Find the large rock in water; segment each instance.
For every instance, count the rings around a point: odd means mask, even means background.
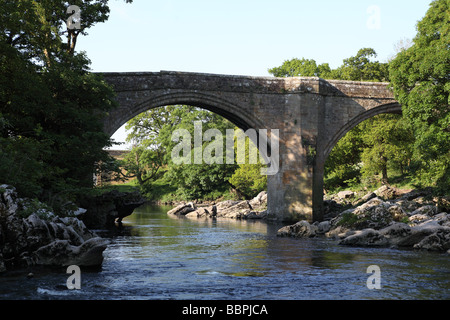
[[[359,246],[368,247],[368,246],[372,247],[374,246],[379,247],[383,247],[388,245],[388,241],[385,236],[378,231],[373,229],[365,229],[363,230],[359,230],[341,240],[339,244],[350,246]]]
[[[120,221],[125,217],[131,214],[138,207],[144,204],[146,201],[139,192],[121,192],[114,190],[95,197],[86,197],[80,200],[81,206],[85,208],[86,212],[83,214],[82,219],[86,226],[91,229],[109,229],[115,225],[116,220]]]
[[[450,214],[445,212],[438,213],[439,207],[422,200],[411,203],[412,197],[408,194],[408,199],[404,196],[396,200],[385,201],[378,198],[374,198],[359,206],[345,211],[331,221],[332,229],[327,235],[338,237],[341,245],[362,246],[390,246],[429,250],[430,251],[446,251],[450,249]]]
[[[97,236],[94,232],[90,231],[82,221],[75,217],[59,217],[44,209],[40,209],[24,218],[27,200],[18,198],[14,188],[2,184],[0,191],[0,272],[17,267],[25,267],[35,265],[47,265],[64,266],[74,264],[81,266],[93,266],[100,265],[103,260],[103,252],[106,248],[108,241]]]
[[[191,203],[180,205],[168,212],[168,214],[175,214],[180,215],[184,214],[187,218],[218,218],[241,219],[264,219],[267,215],[267,194],[264,190],[254,198],[250,200],[235,201],[231,200],[222,201],[214,205],[210,206],[197,208]]]
[[[302,238],[307,237],[315,237],[318,231],[318,227],[314,225],[309,224],[309,222],[305,221],[302,220],[293,225],[286,226],[281,228],[277,231],[277,236],[284,237]]]
[[[181,204],[172,209],[167,212],[167,214],[172,215],[178,215],[183,216],[191,212],[196,210],[196,209],[195,205],[191,202],[190,202],[186,204]]]
[[[61,266],[77,265],[80,266],[97,266],[101,265],[103,261],[103,257],[102,253],[106,248],[109,241],[100,237],[96,237],[88,240],[78,246],[71,245],[70,241],[66,240],[56,240],[40,248],[33,253],[33,257],[38,265]]]

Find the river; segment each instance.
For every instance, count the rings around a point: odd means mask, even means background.
[[[170,207],[143,205],[123,221],[123,228],[111,238],[111,243],[104,252],[104,262],[101,268],[93,270],[81,270],[81,290],[68,290],[66,284],[69,274],[62,268],[35,268],[10,272],[0,275],[0,299],[68,300],[77,299],[126,300],[130,299],[221,300],[243,300],[376,299],[450,299],[450,257],[446,254],[386,248],[360,248],[339,246],[335,241],[326,238],[296,239],[276,237],[276,232],[282,225],[258,221],[212,220],[195,220],[171,217],[166,214]],[[380,289],[368,289],[367,280],[375,274],[367,273],[368,267],[374,265],[379,267]],[[28,278],[30,271],[34,275]]]

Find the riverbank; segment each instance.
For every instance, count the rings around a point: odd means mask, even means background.
[[[331,196],[325,202],[327,210],[325,221],[311,224],[306,221],[300,221],[293,225],[285,226],[278,231],[278,236],[300,238],[322,236],[337,240],[340,245],[366,247],[394,247],[450,253],[450,197],[433,197],[430,189],[420,190],[402,190],[387,186],[384,186],[359,198],[355,192],[345,191]]]
[[[85,224],[78,218],[87,211],[80,208],[67,212],[67,216],[63,217],[57,216],[42,204],[37,201],[24,198],[19,198],[14,187],[7,185],[0,185],[0,272],[12,269],[38,265],[47,266],[67,266],[72,264],[82,266],[96,266],[101,265],[103,258],[102,253],[106,248],[108,240],[99,237],[85,226]]]
[[[21,268],[39,265],[44,266],[65,266],[74,265],[92,267],[100,266],[103,261],[103,253],[110,241],[99,236],[92,229],[107,229],[113,227],[116,222],[131,214],[135,208],[145,203],[145,199],[135,192],[129,193],[113,191],[96,196],[87,196],[79,201],[84,208],[77,207],[67,211],[64,216],[59,216],[53,213],[46,205],[34,200],[19,197],[14,187],[7,185],[0,185],[0,273],[12,269]]]
[[[307,221],[300,221],[294,224],[283,227],[276,233],[281,237],[308,238],[322,236],[336,240],[340,245],[370,247],[390,247],[409,248],[450,253],[450,197],[434,197],[430,189],[420,190],[403,190],[388,186],[383,186],[375,191],[364,194],[358,194],[352,191],[343,191],[333,195],[329,195],[324,202],[324,221],[311,223]],[[267,208],[267,192],[262,192],[252,200],[233,201],[229,200],[210,204],[181,203],[167,213],[168,215],[198,218],[263,219],[268,219]]]
[[[219,218],[242,219],[267,219],[267,193],[264,190],[251,200],[243,200],[237,201],[231,200],[221,201],[210,203],[204,203],[198,204],[192,202],[180,204],[168,212],[169,215],[182,216],[189,218]]]

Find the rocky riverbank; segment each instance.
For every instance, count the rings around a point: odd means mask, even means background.
[[[283,227],[278,232],[278,236],[287,236],[297,238],[323,236],[336,239],[341,245],[375,247],[390,247],[409,248],[450,253],[450,197],[432,197],[430,190],[414,190],[407,192],[387,186],[383,186],[375,192],[371,192],[360,198],[354,192],[343,192],[326,201],[327,213],[327,220],[310,224],[306,221],[300,221],[293,225]],[[342,207],[351,207],[341,211]]]
[[[219,218],[242,219],[265,219],[267,216],[267,194],[264,190],[254,198],[250,200],[234,201],[228,200],[204,206],[199,206],[191,202],[184,204],[184,203],[177,206],[168,212],[169,215],[182,216],[189,218]]]
[[[75,210],[70,217],[58,217],[42,205],[38,210],[39,204],[28,199],[19,198],[14,188],[8,185],[0,185],[0,273],[10,269],[37,265],[58,266],[66,266],[74,264],[81,266],[94,266],[101,265],[103,258],[102,253],[106,248],[108,241],[98,236],[87,228],[83,222],[75,216],[85,213],[84,209]]]
[[[67,266],[71,265],[86,266],[100,266],[103,261],[103,252],[110,241],[99,236],[90,229],[106,229],[112,227],[117,219],[119,221],[124,217],[132,213],[135,208],[143,204],[145,200],[138,194],[113,191],[96,197],[87,197],[82,200],[85,209],[77,208],[67,213],[65,217],[59,217],[52,212],[44,205],[34,200],[19,198],[13,186],[6,185],[0,185],[0,273],[10,269],[39,265],[50,266]]]

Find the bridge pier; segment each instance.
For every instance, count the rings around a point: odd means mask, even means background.
[[[268,176],[268,213],[271,218],[284,221],[292,221],[307,220],[311,222],[323,220],[323,167],[324,163],[320,133],[323,122],[324,99],[315,94],[304,93],[300,95],[296,94],[286,95],[283,107],[284,113],[282,122],[277,121],[271,125],[280,127],[280,168],[278,174],[274,176]],[[270,123],[268,118],[266,122]]]

